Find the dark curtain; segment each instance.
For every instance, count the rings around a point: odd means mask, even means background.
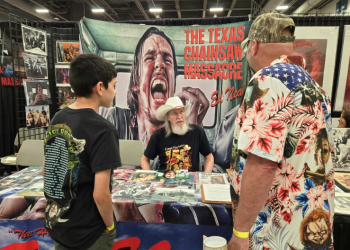
[[[1,35],[0,52],[0,115],[0,157],[12,154],[14,150],[14,140],[16,132],[16,127],[17,127],[15,115],[15,88],[19,88],[12,86],[4,86],[1,84],[6,84],[10,77],[11,72],[13,72],[11,68],[13,68],[12,61],[12,55],[11,42],[8,22],[0,22]]]

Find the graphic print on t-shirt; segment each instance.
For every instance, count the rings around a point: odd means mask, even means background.
[[[187,145],[183,144],[182,145],[170,147],[171,148],[165,148],[165,151],[167,168],[174,171],[183,169],[188,170],[190,170],[192,166],[192,159],[191,155],[192,153],[191,151],[190,153],[191,147],[186,144]]]
[[[50,127],[46,135],[45,144],[44,192],[47,199],[46,209],[45,214],[47,227],[51,228],[58,222],[65,222],[65,219],[61,219],[68,209],[69,210],[71,201],[76,197],[76,189],[78,177],[78,172],[82,165],[80,161],[80,153],[84,151],[85,140],[80,140],[73,137],[71,130],[66,124],[57,124]]]

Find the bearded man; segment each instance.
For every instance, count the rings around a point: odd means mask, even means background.
[[[160,121],[164,121],[164,126],[154,132],[150,139],[144,154],[141,158],[141,165],[142,169],[150,169],[150,160],[153,160],[157,156],[159,156],[159,169],[167,169],[171,170],[171,166],[176,164],[190,171],[199,171],[200,160],[199,159],[199,152],[204,156],[204,172],[211,172],[213,167],[214,161],[210,145],[204,131],[200,126],[193,124],[189,124],[186,118],[186,111],[189,106],[187,104],[185,107],[179,97],[170,97],[165,104],[159,107],[156,112],[156,118]]]

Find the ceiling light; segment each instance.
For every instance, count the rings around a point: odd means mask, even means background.
[[[150,8],[149,11],[152,12],[162,12],[162,8]]]
[[[93,7],[92,12],[96,13],[100,13],[105,12],[105,10],[101,8],[94,8]]]
[[[41,13],[47,13],[50,11],[47,9],[36,9],[36,12]]]
[[[221,7],[217,7],[215,8],[210,8],[210,11],[213,12],[223,11],[223,8]]]
[[[289,8],[290,7],[286,5],[283,5],[279,6],[275,9],[280,10],[284,10]]]
[[[56,20],[61,20],[57,17],[53,18]]]

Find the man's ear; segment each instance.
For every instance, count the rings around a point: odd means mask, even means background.
[[[94,91],[100,96],[102,96],[102,92],[103,94],[102,90],[104,87],[103,82],[101,81],[97,83],[93,88],[93,93]]]
[[[255,40],[251,41],[250,40],[251,46],[251,51],[253,56],[257,56],[256,55],[258,52],[259,43]]]

